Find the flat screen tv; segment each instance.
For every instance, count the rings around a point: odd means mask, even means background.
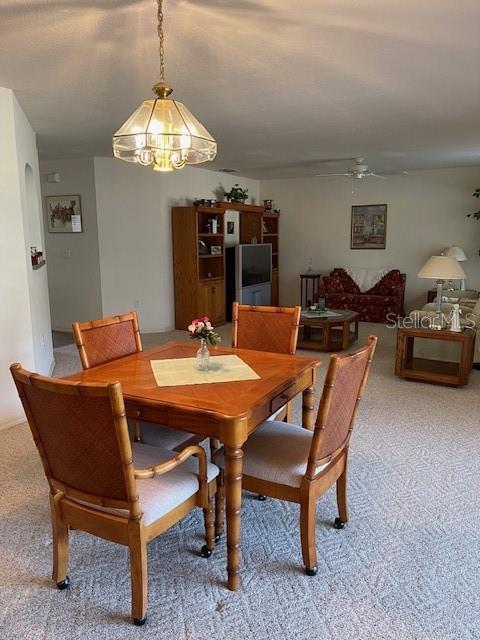
[[[271,282],[272,244],[244,244],[238,246],[238,276],[241,276],[241,281],[237,284],[242,288]]]

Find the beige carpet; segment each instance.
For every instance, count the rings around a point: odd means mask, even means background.
[[[362,325],[363,336],[375,331],[381,338],[376,358],[353,438],[350,473],[351,522],[342,532],[330,527],[336,511],[333,491],[319,501],[317,538],[320,571],[314,579],[303,575],[299,542],[297,506],[272,500],[262,503],[245,493],[242,536],[243,590],[234,594],[224,587],[226,556],[224,540],[208,561],[197,556],[202,542],[202,514],[193,514],[149,545],[149,618],[146,626],[138,629],[129,623],[130,593],[127,550],[77,531],[72,533],[70,569],[71,589],[58,593],[51,581],[51,540],[46,481],[27,426],[17,427],[1,433],[0,518],[0,640],[156,638],[187,640],[353,639],[358,640],[458,640],[480,638],[480,424],[480,372],[473,371],[468,388],[453,389],[404,381],[393,377],[394,332],[377,325]],[[73,347],[65,346],[56,350],[58,376],[79,367]],[[181,334],[145,337],[145,347]]]

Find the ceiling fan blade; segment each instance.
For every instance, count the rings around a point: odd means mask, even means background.
[[[382,179],[388,179],[388,176],[384,175],[377,174],[373,172],[369,172],[369,174],[367,175],[374,177]]]
[[[331,173],[329,174],[315,174],[314,177],[346,177],[344,176],[349,177],[352,175],[349,173]]]

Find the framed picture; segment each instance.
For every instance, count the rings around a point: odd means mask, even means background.
[[[214,245],[210,247],[211,255],[221,255],[222,253],[222,247],[221,245],[219,246]]]
[[[386,249],[386,243],[387,204],[375,204],[371,205],[352,205],[351,228],[351,249]]]
[[[46,203],[47,225],[49,233],[78,233],[82,232],[82,219],[80,195],[59,195],[57,196],[46,196]]]
[[[235,225],[234,221],[227,221],[227,234],[234,234],[235,232]]]

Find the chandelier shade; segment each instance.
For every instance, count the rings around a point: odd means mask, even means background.
[[[127,161],[147,166],[152,165],[154,169],[168,171],[181,168],[187,164],[198,164],[215,159],[217,151],[217,144],[212,136],[181,102],[164,98],[145,100],[113,136],[113,152],[115,157]]]

